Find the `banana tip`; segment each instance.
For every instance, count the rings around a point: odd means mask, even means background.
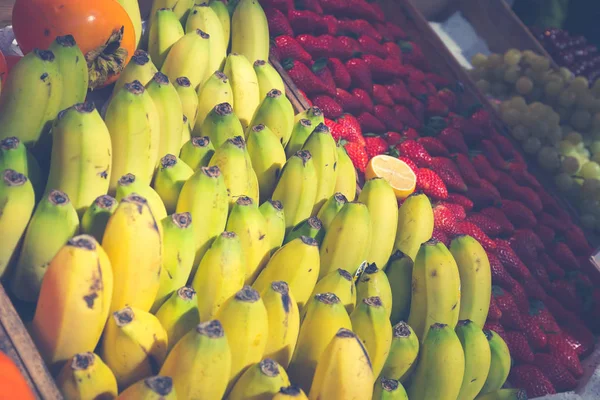
[[[8,186],[20,186],[24,185],[27,181],[28,180],[26,176],[12,169],[7,169],[3,171],[3,179],[4,183]]]
[[[68,240],[67,244],[72,247],[92,251],[96,250],[97,244],[96,240],[92,236],[88,235],[78,235]]]
[[[135,315],[131,307],[127,306],[126,307],[113,313],[113,317],[117,326],[119,327],[123,327],[127,325],[132,322],[135,316]]]
[[[176,78],[176,82],[178,86],[185,87],[191,87],[191,83],[188,77],[183,76],[181,77]]]
[[[382,378],[381,381],[381,385],[384,390],[388,392],[392,392],[398,389],[399,385],[398,381],[394,379]]]
[[[131,59],[131,61],[140,66],[143,66],[149,62],[150,62],[150,58],[147,52],[143,50],[137,49],[134,53]]]
[[[53,52],[49,50],[45,50],[35,49],[33,51],[37,57],[38,56],[42,61],[51,62],[55,61],[55,56]]]
[[[279,376],[280,373],[279,364],[275,361],[269,358],[267,358],[262,360],[259,364],[261,372],[264,375],[271,378],[278,376]]]
[[[192,221],[192,217],[190,213],[188,212],[185,212],[181,213],[177,213],[172,215],[171,217],[174,224],[181,229],[184,229],[189,227]]]
[[[338,192],[334,194],[334,198],[336,202],[340,204],[344,204],[347,203],[347,199],[345,195],[343,193],[339,192]]]
[[[196,326],[196,332],[201,335],[206,336],[210,338],[220,338],[224,336],[224,329],[220,321],[216,320],[213,320],[201,323]]]
[[[193,137],[191,141],[193,146],[196,147],[206,147],[210,144],[210,140],[208,136],[195,136],[197,137]]]
[[[339,298],[336,294],[329,292],[325,293],[315,294],[315,299],[321,303],[329,305],[341,303]]]
[[[79,353],[72,357],[71,368],[73,370],[85,370],[94,364],[95,360],[95,355],[91,352],[86,352],[84,353]]]
[[[156,376],[154,377],[146,378],[143,383],[152,391],[157,394],[161,396],[167,396],[172,392],[173,388],[173,382],[171,377],[163,376]]]
[[[202,167],[201,169],[202,173],[208,177],[213,178],[218,178],[221,174],[221,172],[218,166],[213,166],[209,167]]]
[[[353,281],[353,278],[351,274],[347,271],[343,269],[338,269],[337,272],[338,274],[348,281],[351,282]]]
[[[364,299],[363,298],[363,303],[367,305],[368,306],[377,308],[379,307],[383,307],[383,303],[380,297],[378,296],[371,296],[373,297],[368,297]]]
[[[275,209],[278,211],[282,211],[283,209],[283,204],[278,200],[268,200],[268,201],[273,207]]]
[[[177,163],[177,157],[172,154],[168,154],[163,157],[162,157],[160,161],[161,165],[161,169],[171,168],[175,166]]]
[[[250,206],[253,204],[253,200],[250,197],[242,195],[237,198],[236,203],[237,204],[241,206]]]
[[[63,47],[72,47],[76,46],[76,42],[74,37],[70,34],[69,34],[61,36],[57,36],[55,40],[57,44],[58,44]]]
[[[260,294],[255,289],[250,286],[246,285],[239,291],[235,294],[235,299],[242,302],[254,303],[260,300]]]
[[[59,190],[53,190],[49,193],[48,198],[49,202],[56,206],[59,206],[69,204],[70,202],[68,195],[66,193]]]
[[[5,150],[12,150],[17,149],[20,143],[20,140],[16,137],[12,136],[14,137],[8,137],[0,141],[0,149]]]
[[[159,71],[155,73],[152,79],[153,79],[153,81],[160,85],[169,85],[170,82],[168,76],[163,73]]]
[[[410,328],[408,324],[403,321],[399,321],[393,328],[393,337],[396,338],[405,338],[410,337],[412,333]]]
[[[318,244],[317,240],[309,236],[302,235],[300,238],[304,244],[308,245],[309,246],[317,246],[318,248]]]
[[[188,286],[183,286],[177,290],[177,294],[180,299],[187,301],[191,301],[195,299],[196,295],[196,291],[192,288]]]

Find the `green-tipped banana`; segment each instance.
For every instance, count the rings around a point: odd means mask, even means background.
[[[217,105],[223,103],[229,103],[233,108],[234,102],[234,98],[231,84],[227,75],[219,71],[215,71],[197,91],[198,95],[198,111],[195,125],[193,125],[193,136],[197,136],[201,135],[201,130],[205,119],[211,110]]]
[[[207,76],[216,71],[221,70],[225,61],[228,43],[223,35],[223,28],[218,16],[213,9],[209,6],[208,2],[204,2],[199,4],[195,4],[190,11],[185,28],[186,32],[190,32],[199,29],[210,35],[209,44],[209,58],[207,64]]]
[[[399,322],[392,328],[393,336],[388,357],[381,372],[381,376],[393,378],[405,383],[412,373],[417,364],[417,358],[419,354],[419,339],[409,325],[404,322]]]
[[[210,35],[198,29],[182,36],[171,48],[160,70],[171,79],[174,80],[178,77],[185,76],[189,79],[193,87],[197,88],[203,83],[207,76],[207,63],[210,58],[209,51],[210,47],[209,43]]]
[[[190,10],[194,4],[194,0],[156,0],[152,2],[152,8],[149,16],[155,16],[157,11],[162,8],[172,9],[183,26],[185,25]],[[154,22],[151,18],[150,25]]]
[[[181,148],[179,158],[194,171],[198,171],[202,167],[207,167],[214,153],[214,147],[208,136],[194,136]]]
[[[241,123],[244,130],[249,126],[258,125],[259,121],[251,123],[260,103],[258,80],[251,63],[244,55],[232,52],[227,57],[224,69],[225,75],[229,78],[233,95],[233,108]]]
[[[126,197],[134,193],[143,197],[146,199],[151,212],[155,219],[159,221],[167,217],[167,212],[160,196],[153,188],[139,180],[135,175],[129,173],[122,176],[119,180],[117,185],[115,198],[119,202]]]
[[[167,333],[168,343],[167,353],[171,350],[183,336],[193,329],[200,321],[199,318],[198,305],[196,297],[196,292],[190,287],[183,286],[175,292],[160,306],[155,315]]]
[[[252,63],[258,60],[268,60],[269,52],[269,30],[266,16],[259,2],[255,0],[241,0],[237,5],[233,13],[231,20],[231,34],[232,38],[231,45],[232,52],[242,54]]]
[[[405,256],[401,251],[396,251],[390,258],[385,272],[388,278],[392,292],[392,306],[390,319],[392,323],[397,323],[408,319],[410,310],[412,286],[412,278],[413,262],[409,257]]]
[[[356,289],[352,275],[344,269],[338,269],[331,272],[317,282],[310,296],[312,299],[316,294],[323,293],[334,293],[340,300],[346,309],[349,315],[352,313],[355,308],[356,302]],[[302,316],[304,316],[307,308],[305,306]]]
[[[398,212],[398,220],[397,231],[394,246],[394,250],[399,250],[414,261],[421,245],[432,237],[434,223],[432,207],[428,197],[422,193],[413,193],[403,203]]]
[[[458,322],[455,330],[463,349],[465,360],[465,371],[458,400],[470,400],[474,399],[483,387],[490,369],[491,357],[490,347],[486,337],[481,328],[476,324],[469,320],[462,320]]]
[[[163,8],[157,10],[149,31],[148,48],[148,52],[154,63],[157,68],[161,68],[171,48],[180,38],[184,36],[184,30],[179,19],[173,10],[169,8]]]
[[[128,173],[136,175],[140,181],[149,185],[152,179],[157,164],[159,151],[161,124],[158,111],[150,95],[145,89],[142,83],[138,80],[125,84],[112,98],[106,111],[105,122],[110,133],[112,145],[112,171],[110,176],[109,193],[114,194],[120,177]]]
[[[267,236],[269,239],[271,249],[270,250],[271,254],[283,244],[285,233],[285,219],[283,205],[278,201],[268,200],[259,207],[259,209],[265,219],[267,230]]]
[[[109,188],[109,179],[111,175],[111,154],[112,150],[110,133],[93,103],[79,103],[61,112],[52,130],[52,154],[49,175],[46,187],[46,194],[51,190],[61,190],[67,194],[71,202],[81,216],[97,197],[106,194]]]
[[[166,154],[161,160],[159,168],[157,170],[154,182],[154,188],[161,198],[168,214],[175,212],[180,193],[186,181],[192,176],[194,172],[188,165],[172,154]]]
[[[81,219],[81,233],[91,235],[100,243],[101,243],[109,218],[113,214],[117,207],[118,203],[115,198],[108,195],[102,195],[95,199],[93,203],[86,210]]]
[[[192,139],[191,132],[191,128],[188,122],[188,119],[185,114],[182,117],[183,124],[182,127],[181,137],[179,145],[180,149],[179,148],[179,152],[183,146]]]
[[[356,170],[344,147],[340,145],[337,146],[338,160],[337,168],[338,172],[335,187],[335,191],[343,194],[349,201],[353,201],[356,197],[357,181],[357,175]]]
[[[316,217],[311,217],[297,224],[285,237],[284,244],[286,244],[293,240],[302,236],[310,237],[316,240],[319,245],[322,242],[325,232],[323,229],[321,221]]]
[[[147,85],[158,71],[157,68],[146,51],[139,49],[138,48],[133,55],[130,61],[121,73],[113,88],[112,96],[115,96],[116,93],[127,84],[136,80],[140,82],[143,87]]]
[[[346,197],[342,193],[338,192],[329,198],[321,208],[317,216],[321,222],[325,232],[330,227],[333,220],[338,213],[347,202]]]
[[[260,362],[249,367],[234,386],[228,397],[229,400],[244,400],[248,399],[263,400],[270,400],[274,395],[278,393],[281,387],[288,386],[290,382],[286,372],[274,359],[266,358]]]
[[[285,153],[281,143],[273,132],[263,124],[250,127],[247,139],[247,147],[250,157],[252,166],[257,176],[259,188],[260,201],[264,202],[272,196],[277,180],[286,161]]]
[[[237,136],[243,136],[243,129],[238,117],[234,114],[232,106],[228,103],[220,103],[215,106],[208,114],[205,119],[200,130],[201,134],[209,137],[215,149],[219,149],[228,139],[232,139]]]
[[[300,113],[295,116],[295,123],[302,119],[306,119],[310,120],[313,127],[317,127],[320,123],[324,123],[324,115],[321,109],[315,106],[314,106]]]
[[[178,214],[172,214],[161,220],[161,224],[163,233],[162,246],[162,258],[159,288],[151,310],[155,312],[173,293],[186,284],[191,272],[195,254],[194,247],[194,226],[190,212],[185,212]]]
[[[96,354],[89,352],[75,354],[69,363],[67,361],[56,379],[57,385],[64,398],[73,400],[89,398],[91,399],[106,396],[112,398],[116,398],[118,394],[117,382],[115,376],[106,364]]]
[[[125,390],[121,392],[117,399],[122,400],[135,400],[139,399],[150,400],[177,400],[177,393],[173,384],[172,378],[167,376],[152,376],[138,381],[134,383]]]
[[[8,168],[25,175],[31,183],[36,195],[36,200],[40,199],[44,189],[42,179],[40,166],[35,157],[28,151],[23,143],[16,136],[13,136],[0,140],[0,172]]]
[[[15,296],[21,300],[31,302],[37,299],[42,281],[48,265],[63,245],[79,231],[79,220],[75,209],[65,193],[53,190],[40,201],[30,221],[24,239],[19,259],[10,284],[11,289]]]
[[[231,17],[228,9],[224,2],[220,0],[211,0],[209,5],[215,12],[220,21],[223,32],[223,36],[225,43],[226,50],[229,46],[230,40],[231,37],[230,32]]]
[[[198,112],[198,96],[196,91],[187,77],[178,77],[173,83],[173,85],[177,91],[182,105],[183,113],[186,117],[190,128],[194,128]]]
[[[405,389],[399,381],[394,379],[389,379],[384,377],[380,377],[375,383],[375,387],[373,393],[373,400],[408,400],[408,396]]]
[[[84,102],[87,93],[89,78],[87,65],[83,54],[72,35],[57,36],[49,48],[55,55],[59,71],[63,77],[63,91],[59,110],[63,110],[76,104]]]
[[[344,205],[332,222],[330,227],[326,232],[321,248],[321,267],[320,278],[339,268],[345,269],[353,275],[356,273],[361,263],[365,260],[369,246],[371,234],[370,229],[370,218],[368,209],[364,204],[352,202]]]
[[[384,271],[376,266],[376,264],[369,264],[362,273],[357,283],[357,304],[360,304],[364,299],[375,296],[379,296],[387,315],[388,319],[390,318],[392,305],[392,292],[390,283]]]
[[[289,158],[298,151],[301,150],[307,140],[315,128],[312,123],[309,119],[302,119],[295,121],[290,138],[285,148],[286,156]]]
[[[253,64],[254,70],[258,79],[260,101],[264,100],[267,95],[272,89],[276,89],[285,94],[285,86],[281,77],[272,65],[267,60],[256,60]],[[299,148],[295,151],[301,150]]]
[[[253,117],[250,126],[254,126],[260,124],[266,125],[277,137],[284,147],[285,147],[290,139],[292,131],[294,127],[294,112],[293,107],[283,92],[277,89],[272,89],[267,94],[260,104]],[[234,87],[234,96],[235,94],[235,85]]]
[[[11,169],[5,169],[0,172],[0,230],[2,232],[2,241],[0,241],[0,279],[5,274],[9,266],[16,257],[15,251],[27,226],[35,205],[35,196],[33,188],[30,181],[23,174]]]
[[[528,398],[526,391],[523,389],[505,388],[507,389],[501,389],[477,396],[476,399],[479,400],[527,400]]]
[[[484,333],[488,341],[491,353],[491,358],[489,372],[479,395],[481,395],[497,391],[503,386],[510,372],[511,364],[511,358],[509,349],[504,341],[496,332],[487,330]]]

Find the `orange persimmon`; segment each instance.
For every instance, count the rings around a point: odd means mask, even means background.
[[[33,400],[35,397],[31,389],[18,368],[12,360],[0,350],[0,400],[18,399],[21,400]]]

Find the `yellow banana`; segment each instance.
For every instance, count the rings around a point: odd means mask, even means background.
[[[194,220],[200,223],[194,224],[195,256],[191,276],[193,277],[200,261],[216,236],[225,230],[228,212],[228,198],[227,191],[222,174],[218,167],[201,167],[186,182],[181,190],[176,209],[177,213],[189,212]]]
[[[264,125],[260,124],[250,127],[247,139],[247,147],[250,157],[252,166],[256,173],[259,187],[260,201],[263,202],[271,197],[276,185],[277,179],[286,161],[285,153],[280,141],[274,133]]]
[[[302,119],[309,119],[314,127],[318,126],[320,123],[324,123],[324,116],[323,112],[319,107],[313,106],[295,116],[295,122],[296,122]]]
[[[52,367],[63,364],[77,353],[93,351],[99,340],[108,316],[113,290],[113,280],[111,264],[106,254],[93,237],[86,235],[80,235],[71,239],[60,249],[47,268],[41,287],[36,309],[30,330],[33,339],[46,363]]]
[[[209,43],[210,35],[198,29],[187,33],[176,42],[172,46],[161,68],[161,72],[168,76],[170,80],[174,80],[178,77],[185,76],[190,80],[192,87],[197,88],[204,82],[207,76],[210,45]]]
[[[233,108],[234,102],[234,98],[231,84],[227,75],[219,71],[215,71],[197,91],[198,95],[198,111],[196,121],[193,127],[193,136],[200,136],[203,123],[209,112],[217,105],[223,103],[229,103]]]
[[[227,56],[223,73],[230,79],[230,81],[233,98],[232,106],[241,123],[244,130],[249,126],[256,125],[261,122],[255,122],[250,124],[261,102],[257,76],[252,66],[253,61],[249,61],[247,57],[234,51]],[[252,21],[249,16],[245,18],[247,22]],[[247,23],[248,26],[252,26],[252,23]]]
[[[255,0],[241,0],[236,6],[231,19],[231,51],[244,55],[252,64],[257,60],[268,60],[269,52],[269,30],[266,16],[259,2]]]
[[[48,49],[54,53],[60,74],[63,76],[63,89],[61,101],[58,109],[63,110],[76,104],[84,102],[87,94],[89,78],[87,64],[84,62],[85,58],[82,52],[78,46],[73,36],[69,34],[64,36],[57,36]]]
[[[52,154],[49,175],[46,187],[46,194],[51,190],[60,190],[66,193],[80,216],[83,214],[96,198],[107,193],[109,186],[109,179],[111,175],[112,153],[111,137],[108,129],[93,103],[79,103],[65,110],[60,113],[52,130]]]
[[[225,46],[226,50],[229,46],[230,40],[230,29],[231,19],[229,11],[227,7],[223,1],[219,0],[211,0],[209,5],[217,15],[220,21],[223,32],[223,37],[225,42]]]
[[[190,287],[183,286],[171,295],[166,302],[163,303],[155,314],[167,334],[168,344],[167,352],[170,352],[177,342],[200,322],[198,308],[198,303],[196,297],[196,292]]]
[[[276,89],[285,94],[285,86],[281,77],[272,65],[266,60],[259,59],[253,62],[253,67],[258,79],[260,101],[263,101],[267,95],[272,89]],[[300,150],[299,147],[296,151]]]
[[[409,325],[405,322],[401,321],[394,326],[392,330],[393,336],[388,357],[381,372],[381,377],[388,377],[404,383],[417,365],[416,361],[419,353],[419,339]]]
[[[322,399],[341,400],[371,400],[375,381],[369,356],[359,337],[350,330],[341,327],[319,358],[314,378],[309,395],[309,399],[314,400]]]
[[[410,310],[412,286],[412,279],[413,261],[398,250],[391,256],[385,272],[389,281],[392,295],[392,303],[390,319],[392,323],[397,323],[408,318]]]
[[[285,210],[284,214],[286,222],[286,231],[288,232],[296,225],[304,219],[309,218],[315,201],[317,188],[315,168],[309,151],[302,150],[298,152],[288,160],[281,171],[281,175],[273,193],[272,199],[279,201],[283,204]]]
[[[118,203],[114,198],[108,195],[102,195],[95,199],[91,206],[87,208],[81,219],[81,234],[87,234],[94,237],[99,242],[101,242],[106,226],[111,215],[113,214],[117,207]]]
[[[248,399],[259,400],[272,400],[273,396],[279,392],[280,388],[290,385],[288,376],[284,369],[276,361],[269,358],[266,358],[247,369],[234,386],[228,397],[228,400],[244,400]]]
[[[317,215],[323,226],[324,231],[327,231],[336,215],[347,202],[346,198],[343,193],[338,192],[329,198],[323,205],[319,211]]]
[[[224,328],[217,319],[201,323],[187,333],[175,346],[169,354],[160,372],[173,378],[173,382],[180,399],[222,399],[231,374],[232,354]]]
[[[339,298],[334,293],[321,293],[315,295],[307,304],[307,309],[305,315],[302,319],[297,344],[288,371],[291,380],[297,384],[306,392],[310,391],[317,364],[325,350],[340,328],[351,329],[351,323],[350,318]]]
[[[166,376],[154,376],[138,381],[130,386],[117,397],[117,400],[175,400],[178,398],[171,378]]]
[[[377,380],[373,393],[373,400],[408,400],[408,396],[405,389],[399,381],[382,377]]]
[[[111,262],[114,276],[114,292],[110,311],[116,311],[127,305],[134,307],[142,311],[148,311],[153,304],[160,284],[160,276],[162,257],[161,229],[159,227],[160,220],[156,219],[153,215],[146,199],[136,194],[132,194],[122,199],[107,224],[103,238],[102,245]]]
[[[255,126],[261,124],[265,125],[272,131],[283,146],[284,148],[290,139],[294,124],[294,112],[293,107],[283,92],[277,89],[271,89],[266,96],[261,102],[255,113],[249,126]],[[311,151],[313,149],[309,148],[307,150]],[[235,94],[235,85],[234,87],[234,96]]]
[[[173,83],[173,85],[176,89],[180,98],[181,104],[182,102],[183,114],[187,117],[187,121],[190,127],[190,128],[194,128],[198,112],[198,96],[196,90],[192,86],[190,80],[186,77],[178,77]]]
[[[419,362],[411,383],[408,389],[409,399],[414,400],[427,400],[431,399],[444,400],[455,400],[458,396],[465,371],[465,361],[461,343],[453,329],[446,324],[436,323],[429,328],[422,346]]]
[[[175,12],[169,8],[162,8],[157,10],[153,17],[153,21],[150,26],[148,42],[148,52],[154,63],[157,68],[161,68],[171,48],[185,33],[180,21]]]
[[[369,246],[371,234],[370,229],[370,219],[369,212],[366,206],[361,203],[352,202],[345,204],[333,220],[330,227],[326,232],[320,251],[322,265],[319,277],[320,278],[339,268],[345,269],[354,276],[361,263],[365,260]]]
[[[301,150],[309,136],[315,128],[312,123],[309,119],[301,119],[295,121],[293,127],[289,140],[285,147],[286,157],[290,157],[298,151]]]
[[[131,173],[127,173],[118,180],[116,191],[116,200],[120,202],[129,195],[136,194],[142,197],[146,200],[149,207],[156,221],[159,221],[167,217],[167,211],[159,194],[154,189]]]
[[[137,49],[134,53],[129,63],[128,63],[120,74],[118,79],[115,83],[112,93],[113,98],[126,84],[138,80],[142,86],[146,86],[158,71],[149,54],[145,50]]]
[[[135,33],[135,40],[136,47],[139,45],[142,34],[142,21],[139,2],[136,0],[118,0],[121,5],[125,10],[132,21]]]
[[[183,122],[183,124],[179,146],[180,147],[179,152],[183,146],[192,139],[191,132],[191,128],[186,115],[184,114],[182,118]]]
[[[66,194],[60,191],[52,191],[43,198],[37,206],[26,230],[18,262],[10,283],[11,289],[17,298],[24,301],[32,302],[37,300],[40,290],[41,283],[50,263],[59,251],[79,230],[79,220],[75,209]]]
[[[265,220],[267,229],[267,237],[270,243],[270,255],[281,246],[283,242],[285,234],[285,219],[283,207],[280,201],[266,200],[259,208]]]
[[[190,10],[194,4],[194,0],[153,0],[151,11],[149,15],[152,16],[156,15],[157,10],[163,8],[172,9],[180,20],[181,24],[185,25],[188,15]],[[151,19],[150,24],[154,23]]]
[[[511,365],[511,358],[509,349],[504,341],[495,331],[485,330],[484,333],[488,341],[491,353],[491,358],[489,372],[485,381],[485,383],[479,393],[479,396],[499,390],[505,383],[510,371]]]
[[[118,393],[116,378],[112,372],[99,356],[90,352],[74,354],[70,363],[66,363],[57,377],[57,385],[66,400],[74,400],[95,399],[103,396],[112,398],[116,398]]]
[[[471,320],[482,329],[486,320],[489,308],[491,293],[491,271],[489,261],[485,251],[478,241],[470,236],[459,236],[452,241],[450,250],[458,266],[460,276],[461,292],[461,300],[459,316],[459,320]]]
[[[356,197],[357,179],[357,175],[356,170],[344,147],[340,145],[337,146],[338,159],[337,170],[338,172],[334,191],[343,194],[349,201],[353,201]]]
[[[16,259],[17,255],[16,250],[29,222],[31,216],[35,205],[35,197],[33,188],[26,176],[11,169],[0,170],[1,177],[0,184],[0,230],[2,233],[2,239],[0,242],[0,279],[5,274],[9,267]]]
[[[245,286],[239,291],[226,301],[219,310],[216,318],[221,322],[226,333],[232,355],[231,366],[231,372],[227,392],[231,390],[236,382],[249,366],[260,361],[265,351],[268,335],[268,315],[263,302],[258,292],[249,286]]]
[[[154,180],[154,188],[159,195],[166,209],[167,213],[173,213],[176,209],[179,195],[186,181],[193,175],[194,171],[179,158],[172,154],[167,154],[162,158]]]
[[[390,318],[392,306],[392,291],[390,283],[384,271],[380,269],[374,264],[369,264],[364,270],[357,282],[357,305],[365,299],[374,296],[378,296],[380,299],[386,312],[388,319]]]
[[[186,164],[191,167],[194,172],[199,170],[202,167],[207,167],[214,153],[214,147],[208,136],[195,136],[190,139],[181,149],[179,157]]]
[[[371,362],[373,375],[377,378],[383,368],[389,353],[392,340],[392,327],[382,301],[378,296],[364,298],[359,303],[350,316],[353,329],[367,349]]]
[[[265,352],[265,356],[274,360],[286,369],[290,362],[297,342],[300,325],[300,318],[298,306],[293,294],[290,290],[289,285],[283,281],[275,281],[270,284],[268,288],[261,293],[267,311],[268,319],[269,335]]]
[[[465,371],[460,392],[458,396],[458,400],[473,400],[480,391],[485,382],[490,369],[491,357],[490,347],[486,337],[481,328],[476,324],[468,319],[459,321],[455,330],[463,349],[465,360]]]
[[[228,103],[219,103],[208,114],[204,120],[200,131],[202,135],[209,137],[215,149],[219,149],[228,139],[232,139],[237,136],[244,137],[242,126],[238,118],[233,112],[232,106]]]
[[[429,199],[425,194],[416,192],[409,196],[403,203],[398,212],[398,220],[397,231],[394,246],[394,250],[399,250],[414,261],[421,245],[432,237],[434,222],[433,213]]]
[[[246,272],[240,239],[235,233],[225,231],[218,236],[202,259],[193,280],[192,287],[202,295],[197,298],[201,321],[208,321],[214,318],[225,302],[243,288]]]
[[[187,32],[193,31],[199,29],[210,35],[209,44],[209,58],[207,64],[207,73],[205,79],[216,71],[222,70],[226,55],[228,44],[223,35],[223,28],[220,20],[215,11],[209,5],[207,1],[193,6],[187,19],[185,28]]]
[[[0,171],[11,169],[26,176],[33,187],[36,197],[36,203],[40,199],[44,189],[42,179],[40,165],[34,156],[28,151],[23,143],[17,137],[13,136],[0,140]]]
[[[279,392],[271,399],[276,400],[287,400],[291,399],[302,400],[308,400],[308,398],[304,392],[301,388],[295,385],[280,388]]]
[[[316,217],[311,217],[297,224],[285,237],[284,244],[286,244],[293,240],[302,236],[310,237],[316,240],[319,245],[322,241],[325,233],[323,229],[321,221]]]
[[[112,145],[112,171],[110,176],[109,193],[114,194],[120,177],[128,173],[136,175],[141,182],[149,185],[152,179],[158,159],[161,127],[158,112],[149,93],[148,94],[140,81],[134,81],[126,84],[118,91],[110,101],[105,118],[106,125],[110,133]]]
[[[506,388],[504,389],[499,389],[476,397],[477,400],[527,400],[528,398],[526,391],[523,389]]]
[[[345,270],[341,269],[336,270],[331,272],[318,281],[311,294],[310,298],[312,298],[319,293],[333,293],[338,297],[348,313],[350,315],[355,308],[356,302],[356,289],[352,275]],[[302,316],[305,315],[307,309],[305,306]]]

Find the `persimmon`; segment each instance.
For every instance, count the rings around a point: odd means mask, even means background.
[[[35,397],[31,389],[18,368],[12,360],[0,350],[0,400],[10,400],[16,399],[23,400],[33,400]]]
[[[73,36],[86,58],[90,75],[89,85],[91,89],[99,88],[114,82],[133,54],[136,46],[136,35],[131,19],[123,7],[115,0],[17,0],[14,5],[12,15],[13,28],[16,40],[25,55],[35,48],[47,49],[56,37],[69,34]]]

